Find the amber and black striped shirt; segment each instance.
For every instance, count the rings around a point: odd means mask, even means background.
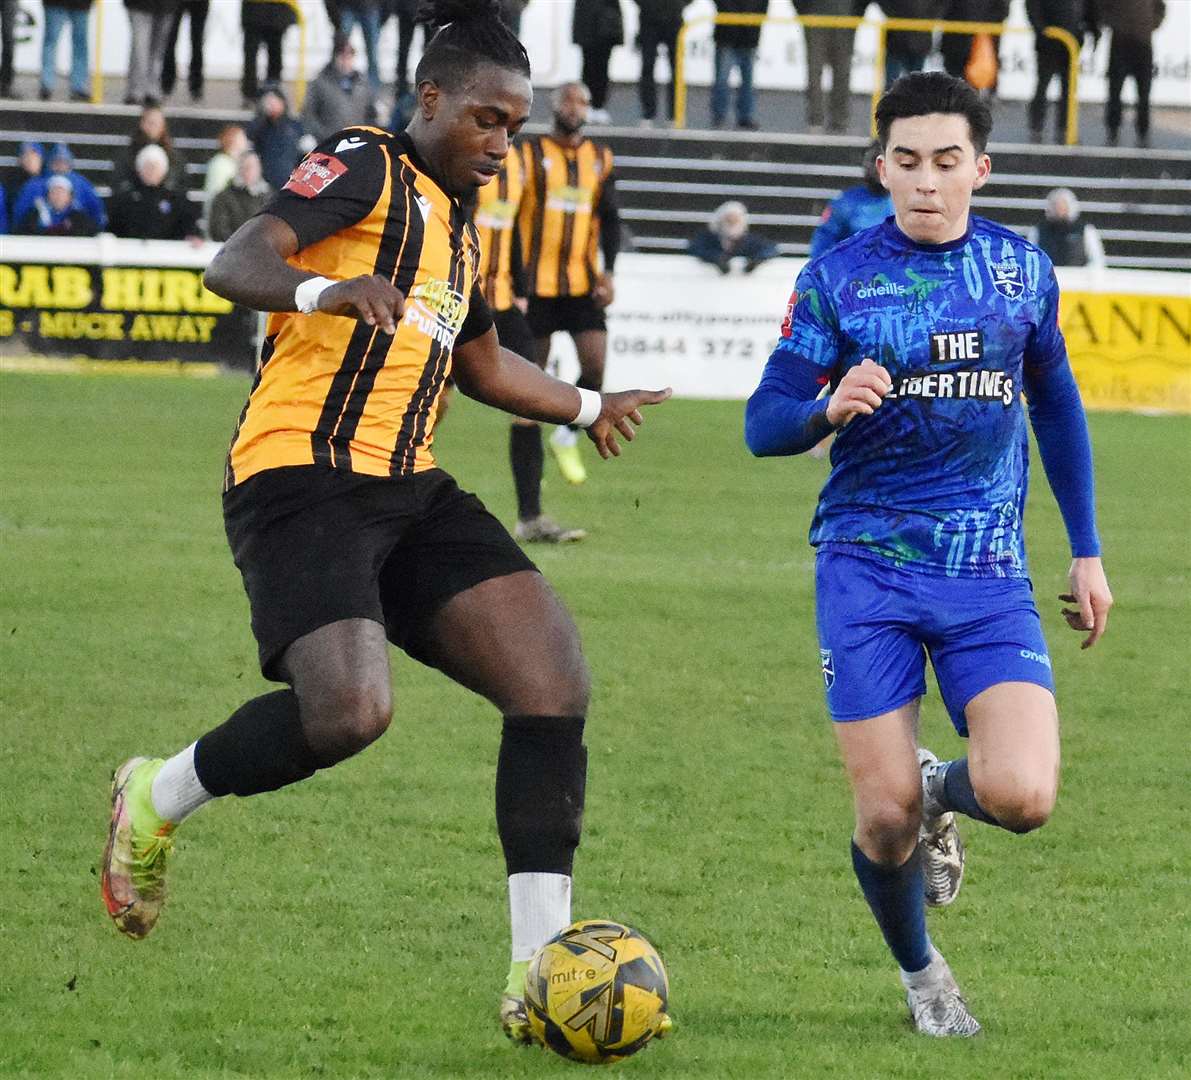
[[[481,286],[486,301],[494,311],[505,311],[512,307],[515,297],[526,295],[517,220],[524,187],[524,161],[518,148],[508,152],[497,178],[478,190],[473,220],[479,232],[481,248],[480,271]]]
[[[431,445],[440,396],[450,371],[452,347],[484,334],[492,324],[491,313],[478,288],[479,238],[459,201],[445,193],[426,172],[408,136],[358,126],[333,135],[300,162],[281,191],[262,212],[281,218],[295,230],[300,246],[289,265],[339,281],[371,273],[389,279],[406,297],[405,310],[393,337],[359,320],[326,314],[270,313],[255,383],[232,440],[225,481],[228,488],[265,469],[322,463],[344,470],[378,476],[403,475],[434,467]]]
[[[525,187],[519,219],[522,250],[530,295],[541,297],[585,296],[592,291],[599,273],[601,252],[604,269],[611,271],[619,246],[619,215],[616,209],[612,150],[586,137],[577,147],[568,147],[546,134],[527,139],[522,148],[525,171]]]

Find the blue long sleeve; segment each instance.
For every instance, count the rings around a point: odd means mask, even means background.
[[[779,345],[767,363],[760,384],[748,400],[745,415],[745,440],[750,451],[756,456],[794,455],[809,450],[834,430],[826,418],[827,398],[817,398],[823,386],[820,370],[808,363],[800,363]]]
[[[1088,428],[1078,389],[1069,365],[1065,362],[1038,370],[1025,369],[1025,388],[1029,405],[1029,416],[1036,436],[1045,473],[1062,515],[1074,557],[1098,556],[1101,551],[1095,518],[1093,462]]]

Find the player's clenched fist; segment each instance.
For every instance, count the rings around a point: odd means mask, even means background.
[[[865,358],[860,365],[853,366],[843,377],[829,400],[826,411],[826,418],[836,428],[842,427],[856,415],[871,415],[880,405],[882,400],[892,387],[892,381],[886,369],[869,358]]]
[[[318,297],[317,310],[331,314],[357,317],[370,326],[376,326],[389,335],[395,334],[397,320],[403,315],[405,295],[387,279],[378,275],[363,275],[358,277],[338,282],[325,289]]]
[[[587,433],[594,443],[602,458],[620,455],[620,448],[616,436],[617,431],[627,441],[632,441],[635,436],[634,426],[640,426],[644,421],[638,407],[661,403],[671,396],[671,388],[658,391],[634,390],[603,394],[600,415],[587,429]]]

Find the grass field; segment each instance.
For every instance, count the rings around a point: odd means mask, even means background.
[[[986,1029],[974,1042],[938,1043],[910,1031],[896,975],[851,875],[848,854],[851,808],[821,699],[806,529],[825,462],[751,460],[741,444],[739,403],[674,402],[653,411],[638,443],[576,490],[549,474],[548,509],[592,532],[583,545],[533,552],[578,619],[594,675],[586,831],[577,862],[575,914],[630,921],[651,935],[669,964],[676,1035],[618,1068],[640,1078],[1170,1078],[1191,1076],[1191,848],[1187,721],[1191,422],[1116,415],[1092,417],[1106,560],[1117,603],[1106,640],[1086,654],[1057,614],[1068,558],[1057,512],[1039,471],[1030,505],[1031,563],[1059,683],[1065,747],[1063,789],[1053,822],[1029,838],[968,826],[969,878],[955,908],[931,914],[931,925]],[[494,1018],[506,964],[506,901],[491,796],[500,720],[485,703],[395,655],[396,719],[387,737],[359,757],[292,789],[206,808],[181,829],[170,903],[154,936],[139,944],[120,938],[101,909],[95,873],[106,832],[108,774],[128,754],[175,751],[267,686],[257,673],[244,596],[223,537],[218,495],[225,444],[247,387],[240,378],[0,376],[3,467],[0,508],[0,874],[0,1077],[577,1077],[579,1066],[505,1044]],[[459,400],[441,437],[440,460],[507,522],[513,506],[502,417]],[[942,755],[960,747],[934,695],[925,708],[925,742]]]

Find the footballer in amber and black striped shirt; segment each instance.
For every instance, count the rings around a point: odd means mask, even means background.
[[[418,16],[436,30],[417,68],[417,109],[405,135],[354,127],[332,136],[299,164],[274,202],[230,237],[206,273],[208,287],[234,302],[272,313],[257,376],[233,439],[223,500],[226,531],[246,588],[263,674],[288,686],[245,702],[226,720],[169,758],[132,757],[115,770],[101,897],[120,932],[139,939],[152,931],[164,903],[168,862],[178,824],[205,802],[224,795],[250,796],[298,782],[356,753],[385,732],[393,711],[388,641],[491,701],[505,716],[496,777],[497,824],[506,860],[512,928],[511,967],[500,1009],[502,1025],[513,1039],[529,1038],[523,991],[528,958],[570,920],[570,872],[583,812],[586,752],[582,740],[589,682],[574,623],[505,528],[433,462],[430,449],[439,397],[451,372],[463,393],[523,417],[584,425],[603,455],[615,454],[641,421],[640,406],[662,401],[668,392],[581,393],[499,346],[487,305],[477,289],[478,237],[462,203],[495,176],[532,104],[528,55],[500,17],[499,0],[422,0]],[[407,751],[419,750],[417,718],[406,724]]]

